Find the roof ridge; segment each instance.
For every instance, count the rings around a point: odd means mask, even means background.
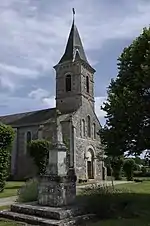
[[[57,108],[45,108],[47,109],[42,109],[30,111],[20,112],[12,114],[0,115],[0,119],[2,117],[6,117],[9,116],[7,117],[11,116],[15,116],[23,114],[21,115],[29,113],[35,113],[36,112],[50,110],[55,109]]]

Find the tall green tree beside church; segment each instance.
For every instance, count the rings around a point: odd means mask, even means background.
[[[150,28],[144,28],[142,34],[133,41],[130,46],[126,47],[118,59],[118,74],[116,79],[112,80],[108,88],[108,95],[107,99],[102,108],[106,113],[106,123],[104,127],[100,132],[101,138],[105,148],[106,154],[116,156],[122,155],[127,151],[131,154],[140,154],[146,149],[150,150]]]

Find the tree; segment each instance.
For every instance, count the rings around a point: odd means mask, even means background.
[[[120,157],[118,157],[112,158],[111,162],[112,172],[113,170],[113,175],[115,180],[121,180],[122,176],[121,173],[122,175],[123,160],[122,156]]]
[[[124,49],[121,55],[118,59],[118,74],[116,79],[112,80],[108,88],[108,95],[107,99],[102,108],[106,113],[106,123],[104,127],[100,131],[102,142],[105,148],[106,155],[118,156],[128,152],[128,154],[134,154],[139,155],[145,150],[150,148],[150,91],[150,28],[144,28],[142,34],[134,40],[130,46]]]
[[[28,145],[28,150],[30,155],[33,159],[35,164],[37,167],[38,171],[38,175],[41,175],[45,173],[46,172],[46,168],[48,163],[49,153],[51,143],[49,141],[42,139],[44,140],[32,140]]]
[[[144,158],[144,162],[143,160],[144,164],[142,165],[150,167],[150,152],[148,151],[146,151]]]
[[[143,161],[144,163],[143,159],[139,158],[141,157],[136,156],[134,159],[135,163],[139,165],[143,165]]]
[[[7,126],[3,124],[0,123],[0,191],[1,193],[4,189],[6,180],[8,176],[8,170],[10,158],[11,151],[11,147],[14,137],[14,133],[13,129],[9,126]]]
[[[110,173],[112,173],[112,177],[113,176],[115,180],[121,180],[121,175],[123,163],[123,157],[121,156],[117,157],[113,157],[115,158],[111,157],[106,157],[105,161],[104,159],[105,163],[105,164],[110,171]],[[112,172],[111,171],[112,169]]]
[[[124,161],[123,168],[123,169],[125,173],[126,177],[128,181],[132,181],[133,179],[133,173],[135,165],[135,161],[132,159],[127,159]]]

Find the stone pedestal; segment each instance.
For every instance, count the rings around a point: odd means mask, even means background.
[[[39,187],[38,204],[44,206],[58,207],[65,206],[69,205],[73,203],[76,197],[76,177],[67,175],[68,176],[49,175],[43,175],[39,180]]]
[[[67,206],[73,203],[76,197],[76,180],[75,171],[73,167],[68,170],[67,169],[66,163],[67,153],[67,148],[65,144],[63,142],[62,129],[61,124],[59,120],[59,116],[57,117],[56,118],[56,133],[49,152],[49,160],[46,172],[46,174],[41,176],[39,179],[38,202],[39,205],[44,206],[58,207]]]

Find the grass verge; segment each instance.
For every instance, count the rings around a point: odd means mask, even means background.
[[[97,194],[93,196],[94,198],[91,195],[91,200],[93,199],[94,201],[93,206],[97,204],[96,210],[99,214],[99,211],[103,211],[105,213],[108,208],[110,208],[111,213],[111,215],[109,211],[108,215],[110,216],[105,216],[105,219],[102,219],[97,222],[92,222],[87,225],[90,226],[124,226],[126,225],[131,226],[135,225],[140,226],[146,226],[150,225],[150,215],[149,217],[150,209],[150,204],[149,206],[150,198],[150,181],[146,181],[139,183],[135,183],[123,184],[115,185],[115,189],[116,188],[123,192],[115,192],[112,196],[111,194],[103,198],[103,195],[97,195]]]
[[[0,193],[0,198],[4,198],[14,196],[18,195],[17,194],[18,189],[22,187],[21,186],[25,183],[23,182],[18,182],[12,181],[14,182],[6,182],[6,185],[4,191]]]

